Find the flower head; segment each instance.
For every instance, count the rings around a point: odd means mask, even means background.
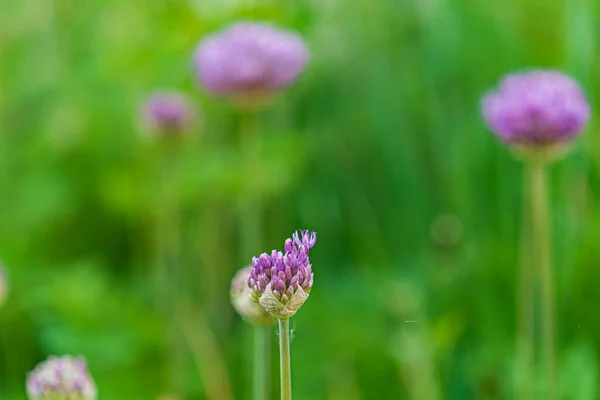
[[[8,283],[6,274],[0,262],[0,306],[2,305],[8,296]]]
[[[262,325],[272,324],[274,322],[272,316],[259,304],[254,301],[251,296],[251,291],[247,283],[250,273],[251,267],[247,267],[239,270],[231,281],[230,299],[234,308],[240,316],[251,324]]]
[[[189,127],[193,117],[192,106],[187,98],[178,92],[157,92],[148,97],[142,105],[142,118],[145,123],[153,132],[162,133],[173,133],[177,134],[182,133]]]
[[[27,393],[30,400],[97,400],[97,389],[88,371],[86,361],[82,357],[75,358],[68,356],[62,357],[49,357],[47,361],[40,363],[33,371],[28,374],[27,383]]]
[[[295,33],[277,28],[267,23],[249,22],[238,22],[202,41],[197,48],[194,57],[194,63],[199,81],[211,92],[241,97],[269,94],[291,85],[304,70],[309,57],[309,52],[302,38]]]
[[[286,240],[284,246],[285,254],[279,251],[273,250],[270,256],[264,252],[259,258],[253,257],[252,266],[248,280],[248,286],[251,291],[253,300],[260,303],[274,317],[280,319],[286,319],[294,315],[305,302],[312,287],[314,276],[309,258],[309,250],[315,245],[317,233],[302,229],[300,235],[296,231],[291,238]]]
[[[489,127],[501,140],[513,144],[537,147],[547,145],[553,145],[567,142],[579,134],[590,116],[590,107],[578,83],[570,77],[560,72],[551,70],[531,70],[519,73],[510,74],[503,78],[495,91],[488,93],[484,98],[482,104],[483,115]]]

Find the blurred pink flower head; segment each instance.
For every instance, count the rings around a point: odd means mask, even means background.
[[[482,101],[482,111],[488,126],[501,140],[511,143],[530,145],[544,145],[555,144],[568,141],[579,135],[590,116],[590,107],[578,83],[570,77],[560,72],[552,70],[534,70],[506,75],[500,82],[496,90],[487,94]]]
[[[48,360],[38,364],[34,370],[28,374],[27,381],[27,393],[30,400],[97,400],[97,390],[94,382],[89,374],[86,362],[82,357],[73,358],[69,356],[55,357],[50,356]]]
[[[193,108],[188,98],[184,95],[180,93],[171,91],[158,91],[149,96],[144,102],[141,110],[143,122],[152,132],[170,134],[179,134],[183,133],[189,128],[194,116]]]
[[[250,22],[238,22],[202,41],[195,51],[194,62],[198,79],[207,90],[213,93],[237,96],[249,96],[269,94],[290,86],[304,70],[309,58],[309,52],[303,39],[296,33],[278,28],[268,23]]]

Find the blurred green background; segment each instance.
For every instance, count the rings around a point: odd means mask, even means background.
[[[522,167],[482,124],[479,99],[506,72],[532,66],[560,68],[579,79],[593,106],[598,98],[600,4],[591,0],[476,1],[472,0],[310,0],[152,0],[2,0],[0,10],[0,255],[9,273],[11,294],[0,312],[0,399],[25,400],[25,374],[50,354],[85,354],[103,400],[205,399],[250,399],[252,330],[235,314],[228,301],[229,281],[235,271],[261,252],[280,247],[296,228],[315,229],[320,237],[311,255],[316,280],[309,300],[293,319],[292,361],[295,399],[374,399],[512,399],[515,376],[516,286],[522,202]],[[567,159],[551,170],[561,399],[599,399],[600,277],[600,140],[594,119]],[[251,195],[262,202],[260,248],[241,250],[240,211],[248,197],[240,137],[241,117],[227,102],[210,97],[195,84],[190,54],[203,36],[234,21],[248,18],[271,21],[301,31],[312,51],[311,67],[296,85],[281,96],[259,116],[261,159]],[[192,139],[179,146],[144,139],[138,125],[138,104],[156,88],[175,88],[190,94],[201,114]],[[178,268],[165,271],[159,261],[164,251],[176,251]],[[276,339],[273,335],[273,395],[277,393]]]

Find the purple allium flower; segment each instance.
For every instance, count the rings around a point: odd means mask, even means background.
[[[482,104],[483,115],[490,129],[496,133],[499,138],[506,142],[525,145],[548,145],[566,142],[578,135],[590,116],[590,107],[578,83],[570,77],[560,72],[551,70],[530,70],[520,73],[510,74],[503,78],[496,90],[487,94],[484,98]]]
[[[309,259],[309,249],[315,245],[317,233],[302,229],[300,236],[296,231],[291,239],[287,239],[284,246],[285,254],[279,251],[273,250],[270,256],[264,252],[259,258],[253,257],[252,266],[248,280],[248,286],[252,293],[253,300],[260,303],[274,317],[280,319],[286,319],[294,315],[306,300],[313,284],[313,277],[312,266]]]
[[[30,400],[97,400],[97,389],[89,373],[85,360],[81,357],[74,358],[69,356],[62,357],[49,357],[47,361],[40,363],[33,371],[28,374],[27,381],[27,393]]]
[[[271,315],[259,304],[252,300],[251,291],[247,284],[250,273],[251,267],[247,267],[239,270],[231,281],[230,299],[234,308],[242,318],[252,324],[261,325],[265,325],[272,324],[274,321]]]
[[[5,270],[4,270],[2,265],[0,262],[0,306],[2,305],[8,296],[8,282]]]
[[[188,128],[192,121],[193,117],[193,110],[188,98],[178,92],[157,92],[148,97],[142,105],[142,117],[144,122],[153,132],[162,133],[173,133],[178,134],[184,132]]]
[[[202,41],[195,51],[194,62],[199,80],[210,92],[243,97],[268,94],[291,85],[304,70],[309,58],[309,52],[302,38],[295,33],[277,28],[267,23],[249,22],[238,22]]]

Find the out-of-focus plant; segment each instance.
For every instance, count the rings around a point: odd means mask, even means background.
[[[0,307],[3,305],[6,300],[8,296],[9,287],[8,278],[4,268],[2,264],[0,262]]]
[[[483,114],[491,130],[515,152],[526,164],[526,186],[528,193],[524,198],[529,204],[523,217],[528,226],[524,231],[530,235],[527,242],[531,253],[522,271],[522,296],[520,300],[521,330],[518,340],[523,342],[523,364],[530,364],[533,346],[533,302],[531,298],[535,292],[534,282],[538,283],[541,297],[542,337],[546,388],[544,398],[552,400],[557,398],[556,381],[555,287],[550,230],[550,209],[548,195],[546,171],[549,164],[563,157],[573,141],[581,132],[590,117],[590,107],[578,83],[570,77],[558,71],[546,70],[531,70],[508,75],[502,79],[497,89],[486,96],[483,101]],[[518,389],[519,395],[529,398],[531,388],[526,384]],[[530,270],[537,267],[535,272]]]
[[[168,337],[167,356],[170,366],[169,390],[181,393],[182,358],[181,339],[177,332],[176,310],[181,287],[182,266],[181,213],[181,150],[192,131],[193,122],[197,120],[197,112],[188,98],[181,93],[174,91],[157,91],[148,97],[142,105],[141,110],[142,123],[146,130],[157,143],[159,156],[157,165],[159,186],[154,211],[154,223],[156,258],[156,276],[157,302],[167,323]]]
[[[258,112],[265,108],[272,100],[274,96],[293,84],[304,70],[308,61],[309,53],[303,39],[295,33],[277,28],[267,22],[238,22],[211,36],[202,40],[198,46],[194,55],[194,63],[198,80],[207,91],[216,96],[224,96],[233,102],[241,116],[240,137],[240,153],[242,157],[243,179],[240,213],[240,254],[245,257],[261,248],[263,234],[262,183],[265,172],[262,167],[263,159]],[[255,326],[254,369],[254,400],[270,399],[269,357],[270,353],[270,331],[263,326]]]

